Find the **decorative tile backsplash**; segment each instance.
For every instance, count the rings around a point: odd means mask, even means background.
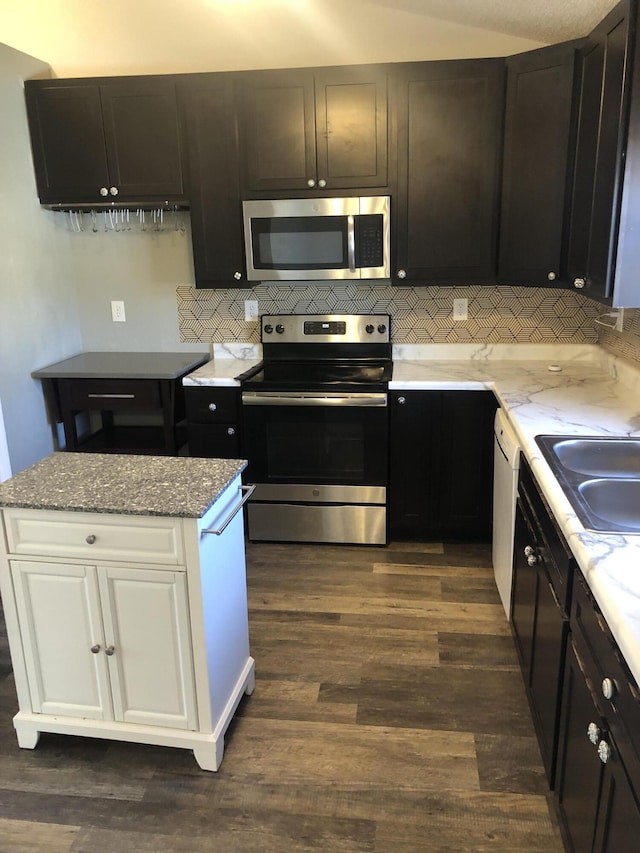
[[[295,313],[389,313],[392,317],[392,337],[394,343],[596,343],[601,329],[595,322],[602,310],[602,306],[572,291],[503,286],[495,287],[473,285],[461,287],[393,287],[389,285],[366,285],[345,283],[262,284],[250,289],[199,290],[189,286],[178,286],[177,291],[180,338],[185,343],[260,342],[258,321],[245,321],[244,300],[257,299],[260,314]],[[453,299],[468,298],[468,321],[453,321]]]
[[[623,329],[621,333],[607,327],[611,324],[615,324],[616,318],[607,315],[613,310],[600,305],[601,311],[600,322],[597,326],[599,343],[616,355],[640,363],[640,309],[625,309],[623,317]]]

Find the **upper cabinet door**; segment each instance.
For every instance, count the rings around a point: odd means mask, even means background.
[[[242,80],[242,106],[241,141],[244,189],[248,194],[300,190],[318,193],[340,189],[379,186],[387,185],[387,74],[379,69],[351,67],[347,68],[251,73]]]
[[[100,199],[100,188],[108,188],[109,178],[106,148],[104,136],[99,85],[77,85],[46,81],[26,81],[25,88],[33,157],[40,200],[44,203]]]
[[[399,71],[397,109],[398,188],[395,207],[397,257],[396,274],[399,279],[433,284],[493,282],[496,271],[499,171],[502,132],[504,61],[491,59],[420,63],[409,65]]]
[[[385,187],[387,182],[387,76],[383,69],[355,68],[317,71],[315,77],[317,144],[317,172],[319,188],[335,189],[361,187]]]
[[[100,86],[105,134],[111,184],[117,188],[119,196],[130,198],[153,196],[160,198],[173,198],[183,195],[180,141],[175,83],[170,80],[130,80]]]
[[[623,180],[624,159],[627,140],[627,118],[630,87],[630,40],[629,0],[623,0],[590,34],[583,49],[574,178],[571,206],[567,264],[570,281],[586,295],[604,301],[612,301],[613,285]]]
[[[222,74],[198,75],[186,81],[179,89],[189,166],[188,177],[196,287],[206,288],[246,286],[246,280],[242,238],[242,214],[239,181],[239,165],[233,80],[231,76]]]
[[[88,81],[28,81],[25,87],[34,161],[40,200],[43,204],[175,201],[184,200],[177,104],[174,79],[159,78],[119,78],[116,83],[103,79]]]
[[[563,276],[561,272],[565,207],[572,122],[572,103],[577,55],[581,42],[574,41],[507,58],[507,87],[499,255],[499,279],[503,284],[550,285],[561,283]]]
[[[306,189],[316,185],[315,110],[313,74],[307,70],[287,72],[262,72],[250,75],[242,82],[242,139],[244,182],[247,189],[257,191],[269,191],[283,189]]]

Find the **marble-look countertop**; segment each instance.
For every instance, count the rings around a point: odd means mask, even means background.
[[[640,535],[601,534],[588,531],[583,527],[535,442],[535,436],[541,434],[640,436],[640,369],[594,345],[393,345],[394,367],[390,389],[437,390],[489,389],[493,391],[509,419],[546,498],[636,680],[640,683]],[[184,384],[203,385],[236,385],[235,377],[257,363],[261,353],[247,345],[248,357],[243,357],[241,348],[217,356],[183,380]]]
[[[246,460],[115,454],[56,452],[0,484],[0,506],[50,510],[196,518],[201,518],[229,484],[246,466]]]

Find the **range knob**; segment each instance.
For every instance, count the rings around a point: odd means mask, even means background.
[[[276,331],[279,335],[280,334],[284,333],[285,329],[284,325],[282,324],[277,324],[276,327]]]
[[[264,333],[269,334],[271,334],[273,331],[273,326],[270,324],[266,324],[264,327]]]
[[[371,324],[367,324],[365,327],[365,329],[366,333],[371,334],[374,332],[374,326]]]
[[[377,329],[380,334],[384,334],[387,330],[387,328],[385,324],[379,324],[377,328]]]

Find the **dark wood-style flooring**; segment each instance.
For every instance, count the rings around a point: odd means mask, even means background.
[[[332,853],[508,853],[561,853],[562,843],[548,804],[545,779],[510,632],[494,584],[488,545],[395,544],[386,548],[256,544],[247,546],[251,644],[258,679],[253,696],[245,697],[227,734],[225,756],[219,773],[201,772],[189,751],[45,734],[34,751],[18,749],[11,722],[17,708],[4,627],[0,623],[0,853],[38,853],[154,851],[161,853],[293,853],[313,851]]]

